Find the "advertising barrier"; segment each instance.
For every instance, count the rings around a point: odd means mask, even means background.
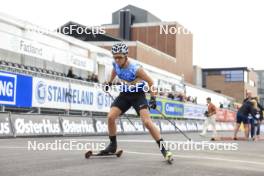
[[[0,113],[0,137],[9,137],[13,136],[13,133],[10,121],[10,118],[8,113]]]
[[[186,124],[187,130],[190,131],[197,131],[198,130],[197,127],[196,123],[191,121],[187,121]]]
[[[130,122],[128,119],[122,118],[121,123],[122,121],[122,126],[124,133],[141,133],[145,132],[145,131],[142,121],[139,119],[130,119]],[[130,123],[132,122],[133,124]]]
[[[0,71],[0,105],[4,105],[20,107],[31,107],[32,105],[32,77],[23,75],[5,72]]]
[[[108,132],[108,126],[107,119],[105,118],[95,118],[95,126],[97,134],[107,134]],[[121,125],[121,120],[119,119],[117,120],[116,121],[117,127],[117,131],[118,133],[122,133],[123,131]]]
[[[62,135],[62,130],[61,130],[59,118],[56,116],[52,116],[24,115],[12,115],[11,117],[11,121],[13,125],[14,131],[14,136],[41,136],[58,135]]]
[[[92,118],[82,117],[62,117],[60,118],[61,122],[61,125],[63,133],[63,135],[67,136],[72,135],[84,135],[95,134],[94,124],[94,120]]]
[[[102,88],[98,89],[98,88],[94,86],[82,85],[74,83],[69,82],[50,80],[41,78],[33,77],[32,107],[52,108],[72,110],[92,111],[99,112],[108,112],[113,101],[109,94],[104,92]],[[125,114],[135,114],[135,110],[131,109]],[[111,95],[115,97],[119,94],[112,90]]]
[[[160,120],[161,131],[164,132],[175,132],[176,128],[175,130],[175,126],[168,121],[166,120]],[[175,125],[174,121],[171,120],[171,123],[172,121]]]
[[[221,108],[217,109],[216,120],[220,122],[234,122],[236,119],[236,112],[226,109],[219,109]]]

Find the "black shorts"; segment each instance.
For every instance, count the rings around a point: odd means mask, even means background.
[[[248,116],[242,114],[238,112],[237,115],[237,123],[241,124],[243,121],[243,124],[248,124],[249,122]]]
[[[125,93],[123,92],[119,94],[119,95],[114,101],[111,106],[111,107],[115,107],[119,108],[122,112],[122,114],[126,112],[131,106],[135,109],[138,115],[139,115],[139,112],[141,109],[148,108],[148,103],[144,92],[143,92]]]

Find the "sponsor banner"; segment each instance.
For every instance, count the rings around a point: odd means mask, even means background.
[[[13,125],[14,131],[14,135],[17,136],[26,136],[51,135],[60,135],[62,134],[62,130],[61,130],[59,118],[55,116],[50,116],[32,115],[12,115],[12,116],[11,120]]]
[[[82,69],[87,71],[94,72],[94,61],[91,59],[75,55],[74,55],[70,53],[63,52],[61,51],[56,53],[56,56],[54,60],[55,62],[70,66],[76,68]]]
[[[85,111],[108,112],[112,103],[112,99],[108,93],[103,92],[103,88],[94,86],[82,85],[74,83],[68,82],[59,81],[43,79],[44,78],[39,78],[33,77],[33,85],[32,106],[35,107],[56,108],[59,109],[80,110]],[[131,109],[130,108],[126,114],[135,114],[135,110]],[[111,95],[115,97],[117,96],[117,92],[111,91]]]
[[[195,122],[192,122],[188,121],[186,122],[187,130],[190,131],[197,131],[197,126]]]
[[[184,103],[184,118],[191,119],[200,119],[204,120],[206,117],[205,118],[204,114],[207,109],[207,106],[198,105],[186,103],[185,105]]]
[[[160,120],[161,131],[164,132],[170,132],[174,131],[175,133],[175,126],[168,121],[166,120]],[[175,124],[175,122],[171,120],[171,122]]]
[[[216,120],[220,122],[234,122],[236,119],[236,113],[237,112],[226,109],[217,109]]]
[[[170,100],[163,98],[157,98],[157,109],[161,112],[168,118],[175,118],[180,117],[181,119],[184,115],[184,104],[183,104],[180,102],[174,100]],[[153,109],[151,109],[150,112],[151,112],[151,116],[156,117],[162,117],[159,112]],[[148,99],[149,101],[149,96]]]
[[[219,107],[216,111],[216,121],[224,122],[225,120],[226,114],[226,110],[225,109],[221,109]]]
[[[1,39],[0,44],[0,48],[5,49],[10,51],[35,57],[47,60],[52,61],[53,57],[52,51],[55,50],[52,48],[35,41],[30,40],[20,37],[5,33],[1,32],[0,33],[0,37]]]
[[[107,123],[108,119],[106,118],[95,118],[95,123],[96,131],[98,134],[102,134],[103,132],[103,134],[108,133],[108,121]],[[120,133],[122,133],[121,123],[120,119],[116,121],[117,128],[117,132]]]
[[[65,135],[79,135],[94,134],[95,132],[93,120],[92,118],[82,117],[61,117],[61,124],[64,136]]]
[[[131,132],[135,133],[137,132],[141,132],[141,133],[145,131],[144,128],[142,121],[139,119],[130,119],[130,122],[128,119],[122,118],[121,119],[123,130],[126,134],[126,132]],[[131,123],[132,121],[133,125]]]
[[[9,114],[5,113],[1,113],[0,116],[0,137],[9,137],[13,136],[12,128],[10,123]]]
[[[0,71],[0,104],[5,105],[20,107],[31,107],[32,105],[32,77],[23,75],[5,72]]]
[[[236,112],[235,111],[227,110],[226,111],[226,116],[225,121],[228,122],[235,122],[236,120]]]
[[[21,54],[23,54],[37,58],[39,58],[45,60],[59,63],[81,69],[92,72],[94,71],[94,66],[93,60],[90,59],[85,57],[80,56],[66,50],[57,49],[54,47],[35,41],[21,37],[11,35],[6,33],[0,32],[0,48],[4,49]]]

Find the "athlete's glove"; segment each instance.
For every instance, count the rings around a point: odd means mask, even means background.
[[[151,97],[149,103],[149,107],[153,109],[156,109],[157,105],[156,101],[156,97],[152,96]]]
[[[104,87],[103,87],[106,92],[108,92],[108,91],[112,85],[112,83],[110,82],[108,82],[104,84]]]

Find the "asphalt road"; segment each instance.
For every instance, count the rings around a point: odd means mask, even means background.
[[[78,144],[79,148],[85,145],[89,147],[98,148],[109,142],[106,136],[72,137],[29,138],[0,139],[0,176],[15,176],[19,175],[24,176],[61,176],[80,176],[84,175],[109,176],[125,175],[126,176],[170,175],[185,176],[222,176],[234,175],[247,176],[264,175],[264,141],[255,142],[249,141],[224,141],[212,142],[211,146],[217,143],[224,143],[228,146],[226,150],[210,150],[208,147],[203,150],[188,150],[178,145],[179,141],[186,142],[183,136],[179,134],[168,134],[163,135],[164,139],[171,141],[170,145],[174,154],[174,161],[172,165],[167,164],[160,153],[157,146],[149,135],[130,135],[118,136],[119,145],[124,151],[123,155],[119,158],[113,156],[109,157],[95,157],[88,159],[84,158],[85,150],[72,150],[68,151],[51,148],[53,143],[62,144]],[[196,133],[187,133],[193,140],[197,145],[208,138],[202,138]],[[232,133],[221,133],[220,135],[230,136]],[[33,150],[33,146],[37,146],[39,150]],[[217,144],[220,146],[225,144]]]

